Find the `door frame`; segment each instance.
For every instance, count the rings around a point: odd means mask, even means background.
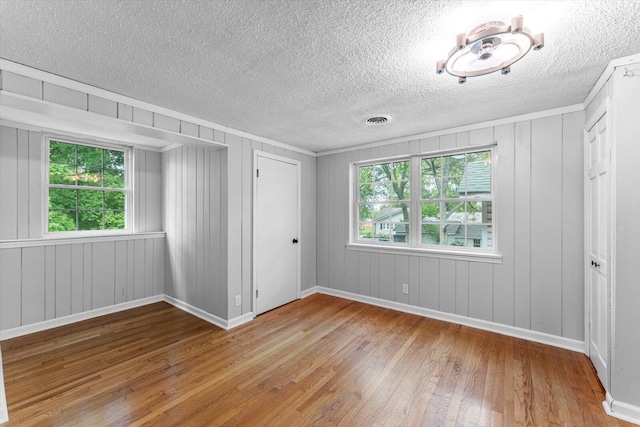
[[[301,252],[302,245],[306,243],[301,238],[302,203],[301,205],[302,188],[301,171],[302,163],[298,160],[259,150],[253,149],[253,163],[252,167],[253,181],[252,194],[253,192],[252,209],[252,266],[251,289],[251,306],[254,319],[257,316],[256,311],[256,285],[257,253],[256,249],[257,233],[258,228],[257,224],[258,212],[257,206],[258,192],[258,158],[261,157],[286,163],[296,166],[297,174],[297,234],[299,242],[297,245],[297,260],[296,283],[296,299],[300,299],[301,291]]]
[[[606,384],[602,384],[608,394],[610,389],[612,345],[615,341],[613,336],[614,330],[612,325],[614,305],[613,304],[615,292],[614,288],[615,278],[615,228],[616,220],[615,215],[616,211],[615,204],[615,137],[612,126],[612,109],[611,98],[608,96],[586,123],[583,131],[584,163],[584,272],[585,283],[584,290],[585,295],[584,308],[584,336],[585,354],[590,358],[591,310],[591,268],[589,263],[590,255],[590,241],[589,243],[591,197],[589,185],[589,155],[588,136],[589,132],[602,118],[606,114],[607,135],[609,146],[607,173],[607,182],[609,198],[608,212],[607,237],[608,252],[607,257],[607,334],[607,349]]]

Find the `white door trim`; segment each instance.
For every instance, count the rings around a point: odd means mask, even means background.
[[[256,247],[257,225],[257,179],[258,181],[257,171],[258,157],[262,157],[287,163],[294,165],[297,169],[297,179],[298,183],[297,190],[297,234],[299,241],[301,234],[301,198],[302,194],[301,189],[301,180],[302,176],[301,171],[302,163],[298,160],[289,158],[271,153],[258,150],[253,150],[253,165],[252,169],[253,177],[253,185],[252,190],[253,194],[252,207],[252,272],[251,295],[253,317],[256,318],[256,302],[255,281],[257,264],[256,263]],[[307,242],[301,241],[297,246],[297,261],[296,284],[296,298],[300,300],[301,288],[301,246]]]

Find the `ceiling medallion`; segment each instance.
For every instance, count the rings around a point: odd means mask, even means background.
[[[458,77],[458,82],[462,84],[466,82],[467,77],[475,77],[491,73],[500,70],[503,75],[510,73],[510,66],[522,58],[532,49],[536,51],[544,47],[544,33],[533,36],[528,28],[523,27],[523,16],[516,16],[511,21],[511,25],[506,25],[500,21],[490,21],[471,30],[468,36],[464,33],[457,35],[456,46],[450,52],[447,59],[437,62],[436,74],[441,74],[445,71],[451,75]]]

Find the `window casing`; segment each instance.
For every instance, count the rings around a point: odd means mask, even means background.
[[[423,251],[493,254],[497,254],[494,206],[495,202],[495,150],[493,145],[471,149],[432,153],[358,163],[353,164],[351,194],[351,235],[350,244],[399,248]]]
[[[47,137],[45,147],[46,170],[44,231],[49,236],[65,236],[76,235],[80,236],[118,234],[131,232],[130,209],[131,205],[130,172],[131,149],[127,147],[115,146],[70,140],[65,138]]]

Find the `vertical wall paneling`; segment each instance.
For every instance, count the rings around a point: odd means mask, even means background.
[[[456,261],[447,259],[441,259],[439,265],[439,310],[450,313],[455,313],[456,291]]]
[[[164,279],[164,265],[165,239],[153,239],[153,254],[152,258],[153,268],[153,280],[152,278],[153,288],[151,294],[147,296],[159,295],[163,293]]]
[[[371,296],[371,254],[368,252],[357,252],[358,256],[358,269],[359,267],[358,276],[358,294],[366,296]]]
[[[126,302],[127,270],[127,241],[117,241],[115,244],[115,251],[114,270],[115,274],[114,283],[115,286],[114,291],[114,301],[116,304]],[[156,257],[165,256],[162,254],[155,254]],[[155,294],[161,294],[162,290],[155,292]],[[155,244],[160,239],[154,239]]]
[[[22,269],[21,288],[21,324],[29,324],[39,322],[45,320],[45,252],[44,247],[34,247],[32,248],[24,248],[22,251],[22,264],[29,267]],[[0,309],[3,309],[2,304],[0,304]],[[3,284],[7,282],[2,281]]]
[[[146,262],[153,258],[154,264],[147,264],[145,293],[152,292],[157,276],[163,278],[165,293],[224,319],[227,304],[225,292],[221,289],[224,285],[222,279],[222,244],[222,222],[220,213],[222,204],[221,154],[224,150],[215,151],[204,148],[184,146],[162,153],[162,175],[165,183],[163,195],[164,228],[167,235],[166,247],[163,251],[157,242],[144,248]],[[152,255],[158,252],[166,254],[164,261],[160,262]],[[225,294],[225,301],[218,300]],[[137,247],[135,256],[140,256]]]
[[[3,126],[0,126],[0,181],[3,185],[0,185],[0,219],[0,239],[16,239],[18,227],[18,211],[17,207],[18,191],[18,186],[17,182],[18,178],[18,141],[17,137],[18,133],[16,129]]]
[[[455,148],[456,146],[456,135],[454,134],[449,134],[447,135],[443,135],[439,137],[439,149],[443,150]]]
[[[145,279],[146,270],[145,259],[145,253],[146,245],[144,240],[134,240],[134,281],[133,298],[136,299],[143,298],[145,294],[145,288],[146,284]],[[95,251],[94,256],[95,258]]]
[[[339,238],[336,225],[340,214],[336,194],[339,183],[337,178],[338,172],[338,154],[329,156],[327,188],[327,201],[328,219],[326,232],[328,233],[328,273],[327,286],[334,288],[338,288],[338,256],[337,247],[339,243]]]
[[[419,300],[419,306],[435,310],[439,310],[439,260],[435,258],[431,258],[421,257],[419,263],[419,277],[420,281]]]
[[[115,303],[114,297],[115,289],[115,246],[114,242],[98,242],[93,244],[92,257],[93,284],[92,301],[92,308],[95,309],[109,306]]]
[[[328,190],[330,175],[328,168],[330,162],[329,156],[323,156],[318,158],[317,163],[317,190],[316,195],[317,217],[316,227],[317,233],[317,248],[316,252],[317,264],[316,272],[317,276],[317,283],[319,286],[330,287],[329,282],[329,237],[331,233],[329,229],[329,203]]]
[[[44,180],[42,176],[42,141],[40,132],[29,131],[29,139],[28,143],[29,147],[28,153],[29,157],[28,166],[29,175],[28,184],[29,212],[28,216],[29,226],[29,238],[36,238],[41,237],[43,233],[43,193],[42,184]]]
[[[234,305],[234,296],[242,293],[242,214],[243,210],[242,203],[242,138],[234,135],[227,134],[226,139],[228,144],[227,153],[227,160],[228,164],[227,175],[227,221],[228,225],[227,248],[227,273],[226,314],[231,318],[238,317],[241,313],[241,308]]]
[[[127,273],[126,296],[126,300],[131,301],[135,299],[134,294],[135,286],[134,284],[136,279],[135,270],[136,265],[135,246],[135,240],[131,240],[127,242]]]
[[[243,138],[242,143],[242,207],[243,211],[242,220],[242,273],[241,312],[243,314],[251,311],[251,293],[253,288],[252,237],[253,239],[252,226],[253,198],[252,194],[253,176],[253,153],[251,147],[251,140]],[[302,237],[298,236],[299,240]],[[303,246],[303,239],[301,243]]]
[[[144,223],[143,228],[145,232],[154,232],[163,231],[162,226],[162,169],[161,152],[145,151],[145,168],[144,172],[145,176],[144,199],[139,202],[145,207]]]
[[[55,317],[62,317],[71,314],[71,245],[67,244],[56,246],[55,275]]]
[[[71,245],[71,313],[74,314],[84,311],[84,245],[81,243]]]
[[[409,294],[403,294],[403,284],[409,285],[409,256],[405,255],[395,255],[395,276],[394,281],[395,297],[395,301],[400,303],[409,304]]]
[[[469,261],[456,261],[455,284],[455,313],[460,315],[467,316],[469,315],[469,305],[477,303],[474,301],[470,302],[469,297],[470,293],[474,293],[473,289],[470,291],[470,287],[475,289],[476,285],[476,277],[469,275]]]
[[[420,152],[431,152],[436,150],[439,149],[439,137],[435,136],[437,137],[432,137],[421,139],[420,140],[420,149],[419,147]]]
[[[196,175],[197,171],[196,160],[200,149],[193,147],[187,147],[187,168],[183,169],[186,173],[187,185],[186,192],[189,203],[186,210],[187,224],[186,234],[189,244],[186,246],[188,255],[186,261],[186,277],[187,293],[188,297],[187,301],[191,304],[199,299],[200,291],[198,288],[196,262],[198,258],[197,247],[197,234],[196,236],[198,202],[196,198],[197,194],[197,184]]]
[[[93,258],[92,243],[83,243],[83,265],[84,263],[83,272],[83,307],[85,311],[92,309],[93,301]]]
[[[408,273],[409,279],[408,283],[409,287],[409,295],[408,293],[409,300],[408,302],[410,305],[419,306],[420,304],[420,257],[414,256],[410,256],[409,259]]]
[[[201,184],[199,187],[201,191],[197,197],[201,197],[202,205],[202,211],[199,215],[199,222],[198,226],[202,233],[202,250],[202,258],[199,263],[199,274],[201,274],[202,286],[202,300],[204,303],[204,309],[208,312],[212,312],[212,301],[210,297],[210,284],[212,282],[210,265],[213,261],[211,257],[211,222],[212,208],[210,204],[211,182],[211,166],[212,162],[211,158],[212,154],[209,150],[203,150],[201,162]]]
[[[495,137],[494,133],[496,128],[490,127],[483,128],[477,129],[470,131],[469,140],[469,145],[473,146],[474,145],[480,145],[487,144],[491,143],[495,141]]]
[[[21,299],[21,289],[20,285],[21,279],[21,253],[20,249],[0,249],[0,283],[3,283],[0,287],[0,329],[6,329],[16,327],[20,325],[22,315],[21,314],[22,307],[19,302]]]
[[[43,100],[87,111],[88,94],[71,89],[46,82],[43,82]]]
[[[371,267],[370,272],[371,270],[371,297],[379,297],[379,283],[380,279],[379,264],[379,253],[371,253],[370,257]]]
[[[151,238],[144,241],[145,245],[144,255],[145,254],[144,260],[145,264],[144,287],[144,292],[143,297],[147,297],[153,295],[154,289],[153,279],[154,275],[154,253],[155,255],[154,246],[154,242]]]
[[[487,263],[480,263],[474,262],[469,264],[469,316],[475,318],[489,321],[493,321],[493,264]]]
[[[224,205],[224,190],[226,176],[226,172],[223,173],[223,169],[226,164],[226,158],[223,162],[223,155],[227,150],[222,150],[209,153],[210,164],[210,198],[209,205],[211,209],[210,223],[209,227],[210,233],[210,241],[209,245],[211,249],[209,258],[210,274],[210,278],[209,287],[212,288],[210,294],[211,298],[210,305],[213,313],[220,313],[224,312],[224,307],[223,303],[225,300],[223,288],[223,284],[226,283],[226,258],[223,258],[226,251],[226,243],[223,236],[226,229],[224,220],[222,215],[226,208]]]
[[[136,200],[134,204],[134,232],[144,232],[144,219],[146,215],[146,207],[143,202],[145,199],[146,179],[146,175],[144,172],[146,164],[146,152],[139,149],[134,149],[134,172],[135,176],[134,181],[134,196]]]
[[[24,239],[29,237],[29,193],[28,189],[29,183],[29,136],[27,130],[18,129],[17,140],[17,229],[17,239]]]
[[[562,258],[561,196],[562,186],[562,116],[553,116],[532,121],[531,164],[532,164],[531,177],[532,182],[531,189],[531,320],[533,329],[556,335],[561,335],[561,315],[562,297],[561,280]]]
[[[337,179],[335,191],[335,196],[336,222],[334,222],[337,242],[335,249],[338,258],[337,269],[336,288],[340,290],[346,290],[346,250],[345,246],[348,233],[347,220],[348,222],[348,198],[349,186],[344,184],[347,180],[347,169],[346,154],[342,153],[337,156]]]
[[[175,239],[176,207],[176,203],[163,203],[163,225],[162,229],[166,232],[165,264],[165,270],[164,293],[168,295],[175,296],[175,268],[174,264],[175,254]],[[176,150],[171,150],[162,154],[162,168],[164,172],[162,176],[163,201],[176,201],[176,180],[171,178],[175,177],[175,158]]]
[[[469,131],[465,131],[467,132],[460,132],[456,134],[456,147],[464,148],[468,146],[470,141],[470,135]]]
[[[125,104],[118,103],[117,112],[117,114],[118,118],[127,121],[132,121],[133,119],[133,107]]]
[[[45,249],[45,320],[50,320],[56,317],[55,310],[55,282],[56,250],[55,246],[46,246]]]
[[[514,285],[514,304],[515,326],[530,330],[531,324],[530,304],[531,300],[531,121],[515,123],[515,164],[514,217]]]
[[[419,141],[405,141],[349,152],[320,156],[317,160],[317,285],[393,301],[398,301],[440,311],[575,339],[582,339],[582,306],[583,294],[580,262],[582,239],[580,208],[582,204],[580,133],[585,118],[578,112],[427,138]],[[366,161],[407,153],[432,152],[437,150],[486,144],[497,142],[494,180],[496,196],[495,217],[497,246],[502,258],[498,263],[412,255],[366,252],[351,247],[345,254],[344,247],[349,222],[347,196],[349,191],[348,164],[351,159]],[[402,283],[409,283],[409,296],[402,293]],[[344,287],[345,263],[347,283]],[[357,288],[353,282],[357,275]]]
[[[514,325],[514,258],[515,243],[513,237],[515,233],[514,225],[515,181],[514,159],[515,153],[514,135],[515,129],[514,123],[495,127],[495,137],[497,144],[497,166],[495,170],[496,180],[496,209],[497,214],[496,219],[499,236],[499,250],[503,258],[502,263],[494,265],[493,317],[495,322],[508,325]],[[500,238],[502,234],[506,238]]]
[[[583,222],[584,216],[582,207],[584,202],[582,189],[583,183],[583,168],[581,163],[574,160],[583,158],[583,137],[582,130],[584,122],[584,111],[563,115],[562,174],[562,280],[562,336],[580,340],[584,339],[584,306],[583,301],[567,296],[579,294],[583,289],[584,278],[583,257],[584,252],[582,239],[577,239],[583,232]]]
[[[339,209],[342,214],[343,218],[341,222],[343,224],[338,236],[342,236],[342,243],[340,247],[345,248],[345,255],[343,259],[345,259],[345,291],[353,293],[357,293],[359,285],[358,280],[358,253],[351,250],[346,250],[346,245],[349,232],[349,191],[350,189],[348,185],[342,185],[341,187],[343,190],[341,197],[343,207]],[[352,163],[358,160],[358,155],[357,151],[351,151],[344,155],[344,162],[342,182],[348,182],[349,172]]]
[[[390,301],[395,301],[395,255],[382,253],[378,257],[378,293],[377,297]]]

